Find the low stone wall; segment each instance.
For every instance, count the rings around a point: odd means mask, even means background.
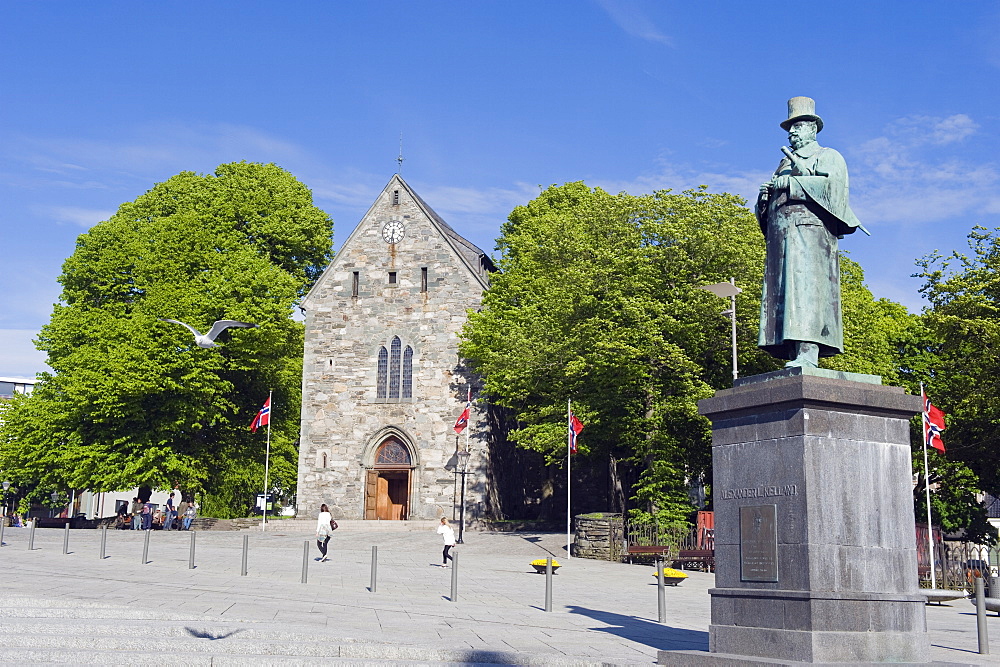
[[[615,536],[621,534],[622,524],[622,515],[614,513],[593,513],[574,516],[574,532],[573,557],[607,560],[618,560],[618,549],[615,543]]]

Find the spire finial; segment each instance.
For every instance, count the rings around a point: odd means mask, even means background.
[[[398,164],[397,170],[397,174],[401,175],[401,170],[404,159],[402,150],[403,144],[403,135],[401,131],[400,135],[399,146],[399,154],[396,160]]]

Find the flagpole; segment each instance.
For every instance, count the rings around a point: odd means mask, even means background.
[[[571,516],[571,468],[572,454],[571,450],[572,444],[572,424],[571,399],[568,399],[567,408],[567,559],[571,558],[571,531],[572,527]]]
[[[925,479],[925,491],[927,515],[928,545],[928,552],[932,589],[936,589],[936,580],[933,535],[933,531],[931,515],[931,507],[929,485],[929,469],[927,449],[927,399],[923,383],[921,381],[922,417],[922,431],[924,467]]]
[[[267,429],[265,467],[264,490],[263,518],[262,525],[262,531],[266,531],[266,518],[268,499],[269,463],[270,435],[270,430],[271,412],[273,409],[273,405],[271,402],[272,394],[272,390],[269,390],[268,406],[269,406]]]

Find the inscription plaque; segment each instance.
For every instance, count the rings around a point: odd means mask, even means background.
[[[776,518],[776,504],[755,506],[745,506],[740,508],[740,549],[741,581],[750,582],[778,582]]]

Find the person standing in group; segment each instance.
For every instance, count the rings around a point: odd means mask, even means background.
[[[177,512],[175,511],[174,498],[174,493],[171,492],[166,502],[165,510],[163,516],[163,529],[168,531],[172,529],[172,525],[177,516]]]
[[[152,504],[147,500],[142,506],[141,514],[142,520],[142,530],[152,530],[153,511]]]
[[[329,541],[333,531],[337,528],[337,524],[333,519],[328,507],[326,504],[322,504],[320,513],[318,517],[316,535],[318,548],[322,557],[315,559],[323,562],[327,561],[327,550]]]
[[[448,567],[448,560],[454,560],[450,553],[451,549],[455,546],[456,542],[453,528],[449,524],[447,517],[441,517],[441,524],[437,529],[437,533],[442,535],[444,544],[442,557],[443,559],[442,567]]]
[[[176,529],[179,530],[183,530],[183,519],[186,515],[186,511],[189,505],[189,503],[182,493],[181,499],[177,507],[176,518],[177,516]]]
[[[132,530],[142,530],[142,510],[143,504],[138,497],[134,497],[131,506]]]

